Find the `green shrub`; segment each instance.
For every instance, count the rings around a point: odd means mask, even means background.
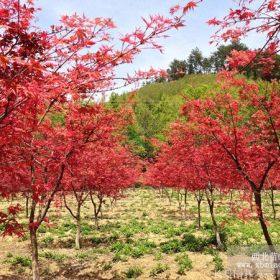
[[[38,229],[38,233],[46,233],[47,231],[47,227],[45,225],[41,225]]]
[[[142,275],[143,272],[141,268],[135,266],[133,267],[129,267],[127,271],[126,270],[125,274],[128,279],[137,278],[141,275]]]
[[[113,259],[112,258],[113,262],[117,262],[121,261],[122,262],[126,262],[128,260],[127,256],[125,256],[119,253],[115,253],[117,254],[114,254]]]
[[[41,254],[41,256],[47,259],[54,260],[52,261],[63,262],[61,261],[65,260],[66,256],[65,254],[54,253],[49,251],[47,252],[45,252]]]
[[[159,263],[155,266],[157,267],[154,267],[150,273],[150,277],[153,277],[168,270],[168,266],[165,264]]]
[[[46,246],[49,246],[53,244],[54,240],[54,238],[50,236],[46,236],[48,237],[44,237],[41,241],[42,244]]]
[[[114,243],[111,246],[110,251],[116,253],[120,253],[124,255],[129,255],[131,253],[132,249],[132,248],[131,244],[128,244],[121,241],[118,241]]]
[[[182,245],[188,250],[194,252],[200,252],[208,245],[208,241],[206,239],[200,238],[195,237],[193,234],[187,233],[189,234],[185,234],[183,238]]]
[[[162,253],[168,253],[166,254],[173,253],[177,253],[183,251],[182,244],[179,240],[173,239],[175,240],[169,240],[171,241],[164,242],[160,244],[160,248]]]
[[[157,261],[159,261],[163,259],[163,256],[161,252],[156,252],[154,256],[154,259]]]
[[[215,255],[213,258],[214,265],[214,269],[217,273],[217,271],[221,271],[225,269],[224,268],[223,261],[219,255]]]
[[[90,235],[92,232],[92,227],[89,225],[85,223],[84,222],[81,226],[81,229],[82,235]]]
[[[23,267],[27,267],[31,268],[32,266],[32,262],[30,257],[24,256],[14,256],[16,257],[12,257],[7,261],[13,265],[19,265]]]
[[[184,275],[185,273],[185,271],[187,271],[191,270],[193,266],[192,267],[192,262],[188,255],[186,254],[181,254],[183,255],[178,255],[175,260],[178,263],[179,267],[178,271],[177,273],[181,275]]]

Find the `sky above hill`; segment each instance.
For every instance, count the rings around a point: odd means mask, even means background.
[[[117,25],[117,33],[124,34],[134,30],[135,27],[142,24],[141,17],[153,14],[160,14],[167,15],[170,7],[178,3],[182,5],[186,4],[189,0],[92,0],[51,0],[45,1],[41,0],[37,0],[36,4],[43,9],[37,15],[38,24],[45,28],[54,23],[58,22],[60,15],[77,13],[81,15],[84,14],[89,18],[100,17],[107,17],[112,18]],[[154,50],[146,50],[134,61],[133,65],[124,66],[124,69],[120,69],[120,73],[129,72],[140,69],[148,69],[151,65],[155,68],[162,68],[166,69],[171,61],[175,58],[180,59],[186,59],[192,49],[196,47],[200,48],[205,56],[209,55],[215,50],[216,46],[209,44],[210,36],[214,34],[215,28],[207,26],[206,21],[214,17],[220,18],[227,13],[228,9],[234,5],[234,0],[205,0],[196,10],[187,15],[186,20],[186,27],[178,30],[169,32],[170,37],[160,42],[164,47],[164,54]],[[242,41],[252,48],[261,46],[261,37],[252,36]]]

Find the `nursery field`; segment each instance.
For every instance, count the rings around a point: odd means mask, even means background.
[[[75,249],[75,242],[76,226],[74,220],[64,207],[52,207],[49,216],[50,223],[48,227],[44,225],[39,228],[38,240],[39,246],[39,260],[41,268],[42,279],[178,279],[203,280],[212,279],[228,279],[225,273],[227,262],[226,247],[233,245],[252,245],[265,243],[263,239],[258,221],[252,218],[247,222],[234,215],[230,210],[229,203],[229,197],[222,194],[217,194],[215,208],[217,221],[221,228],[221,234],[225,247],[225,251],[217,251],[215,244],[215,238],[206,200],[202,200],[202,224],[199,230],[197,226],[197,212],[196,201],[193,195],[188,194],[186,212],[182,203],[180,208],[177,192],[168,190],[169,197],[163,192],[149,188],[128,189],[122,198],[112,203],[109,199],[104,206],[98,229],[93,221],[93,210],[89,200],[82,209],[81,241],[82,249]],[[0,241],[0,279],[10,279],[17,280],[31,279],[32,274],[29,242],[28,236],[22,238],[8,237]],[[280,244],[280,224],[278,219],[273,220],[268,197],[264,200],[266,215],[269,221],[269,230],[276,244]],[[239,194],[235,193],[231,202],[240,207]],[[279,196],[275,197],[276,211],[279,206]],[[21,221],[28,224],[22,212]]]

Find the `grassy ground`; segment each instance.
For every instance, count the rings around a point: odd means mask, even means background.
[[[127,190],[124,197],[111,207],[109,200],[104,209],[99,229],[95,228],[92,216],[92,208],[88,202],[83,209],[82,238],[82,250],[74,250],[75,230],[75,224],[69,213],[63,208],[52,208],[50,215],[52,224],[50,228],[44,226],[39,229],[40,260],[42,279],[182,279],[203,280],[212,279],[227,279],[223,270],[226,265],[226,254],[215,249],[213,232],[206,202],[202,203],[202,213],[203,221],[201,230],[197,230],[196,209],[194,197],[188,197],[187,218],[179,208],[174,194],[171,204],[168,199],[157,191],[146,189]],[[253,220],[247,223],[236,218],[229,212],[228,201],[219,195],[216,208],[218,223],[223,225],[222,233],[226,246],[235,245],[252,245],[264,243],[258,222]],[[0,279],[31,279],[31,261],[29,255],[29,242],[27,238],[18,239],[10,237],[0,241]],[[280,224],[277,220],[270,222],[270,231],[275,243],[280,244]],[[271,209],[268,204],[265,209]]]

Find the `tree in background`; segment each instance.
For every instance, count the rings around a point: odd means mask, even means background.
[[[168,80],[177,80],[185,76],[187,71],[187,62],[184,60],[180,60],[174,59],[170,64],[168,69],[167,70],[168,76]]]
[[[198,47],[197,47],[191,51],[190,54],[187,59],[188,69],[188,74],[195,74],[202,73],[203,71],[203,55],[201,51],[200,51]]]
[[[236,42],[231,42],[230,44],[226,45],[220,45],[217,49],[211,56],[212,65],[215,72],[219,72],[221,70],[226,69],[227,63],[227,59],[230,55],[233,50],[242,51],[240,50],[244,51],[248,50],[248,47],[244,44],[238,41]]]

